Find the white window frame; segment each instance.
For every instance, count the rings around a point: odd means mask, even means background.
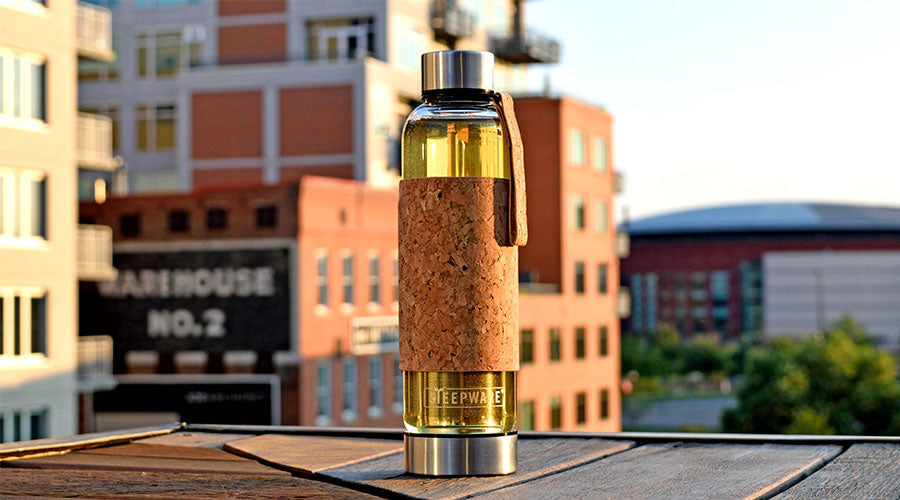
[[[0,94],[2,98],[0,102],[0,126],[5,126],[37,131],[47,131],[48,126],[46,121],[31,117],[32,105],[32,87],[30,65],[44,65],[48,62],[46,56],[37,53],[15,50],[0,45],[0,88]],[[14,78],[14,60],[19,60],[19,113],[15,114],[14,108],[15,106],[13,92],[16,85]],[[47,83],[49,76],[45,67],[44,102],[44,108],[45,119],[51,114],[47,108],[49,101],[47,97],[48,92]]]
[[[383,298],[383,293],[380,280],[381,272],[381,257],[377,250],[370,250],[367,255],[367,259],[368,293],[368,309],[374,311],[380,309]],[[376,292],[377,297],[373,297],[373,291]],[[373,264],[375,273],[373,275]]]
[[[134,35],[135,78],[142,80],[149,80],[174,78],[185,70],[190,68],[190,46],[195,43],[200,45],[200,54],[204,53],[206,37],[206,30],[204,26],[199,24],[189,24],[185,25],[178,25],[158,26],[137,31]],[[174,34],[178,32],[179,64],[175,72],[170,75],[157,75],[156,60],[156,40],[162,34]],[[146,49],[147,61],[147,75],[140,75],[140,49]]]
[[[0,290],[0,297],[2,297],[3,345],[0,351],[0,368],[6,365],[39,364],[47,362],[47,356],[41,353],[32,353],[31,336],[31,300],[43,298],[46,300],[47,292],[45,288],[33,286],[2,286]],[[19,298],[19,330],[20,354],[15,354],[15,298]],[[48,320],[49,314],[44,317],[45,329],[45,341],[49,352],[50,336]]]
[[[584,231],[587,225],[587,210],[585,196],[575,194],[570,197],[570,215],[571,219],[570,223],[570,227],[578,231]],[[579,227],[577,214],[580,206],[582,213],[581,222],[581,226]]]
[[[37,215],[31,213],[32,198],[31,183],[44,181],[47,177],[46,173],[37,170],[0,167],[0,190],[0,204],[0,218],[0,247],[44,248],[47,241],[43,236],[24,233],[30,230],[33,218]],[[47,220],[46,194],[43,208],[45,220]]]
[[[330,425],[332,421],[332,382],[333,378],[331,361],[327,359],[322,359],[317,362],[316,367],[316,416],[314,421],[315,425],[320,426]]]
[[[358,367],[356,358],[353,356],[345,356],[341,362],[342,385],[341,400],[342,408],[341,417],[343,422],[351,422],[355,421],[357,417],[358,401]]]
[[[394,365],[394,380],[392,410],[395,414],[402,414],[404,409],[403,378],[403,373],[400,369],[400,356],[395,354],[393,363]]]
[[[355,306],[355,295],[356,291],[355,287],[356,265],[356,259],[353,251],[345,249],[341,251],[341,258],[340,262],[341,268],[341,286],[340,290],[341,296],[341,308],[342,312],[348,313],[353,311]],[[346,272],[347,269],[346,264],[348,257],[350,260],[350,273],[348,276]],[[349,297],[350,301],[347,301],[347,288],[349,285]]]
[[[586,135],[581,129],[575,128],[570,128],[567,135],[568,139],[568,143],[569,163],[574,166],[580,167],[584,165],[586,160]],[[575,153],[579,147],[580,149],[580,154]]]
[[[7,442],[13,442],[14,438],[14,415],[19,413],[20,419],[20,441],[32,440],[31,417],[36,414],[46,413],[46,435],[37,438],[46,438],[53,434],[50,429],[51,425],[51,408],[45,406],[31,406],[23,408],[0,410],[0,425],[4,425],[2,431],[3,439],[0,439],[0,444]]]
[[[597,233],[606,234],[609,230],[609,206],[606,200],[596,200],[594,209],[595,215],[594,219],[595,221],[595,229]]]
[[[162,102],[148,103],[139,103],[134,109],[135,150],[139,153],[145,153],[168,152],[176,150],[178,141],[177,120],[178,108],[176,102]],[[160,150],[156,142],[157,136],[157,124],[160,119],[160,107],[167,107],[171,106],[172,119],[174,128],[173,133],[173,144],[171,148],[161,149]],[[139,123],[143,117],[147,122],[147,145],[145,149],[141,149],[140,144],[140,128]],[[162,111],[164,115],[168,110]]]
[[[594,137],[592,141],[593,149],[593,153],[592,166],[595,171],[604,172],[608,170],[608,150],[609,144],[605,137]]]
[[[399,311],[399,254],[397,250],[392,251],[392,266],[393,285],[392,307],[394,311]]]
[[[315,250],[315,263],[316,269],[315,271],[317,279],[316,286],[316,301],[315,312],[318,314],[325,314],[329,309],[329,304],[330,300],[328,276],[329,276],[329,256],[326,249],[321,248]],[[324,267],[325,274],[320,274],[320,261],[324,258],[325,268]],[[321,302],[321,290],[324,285],[324,295],[325,303]]]
[[[369,406],[367,410],[368,418],[377,419],[383,415],[383,385],[382,380],[383,370],[383,366],[381,354],[374,354],[369,357],[368,363],[369,393]]]

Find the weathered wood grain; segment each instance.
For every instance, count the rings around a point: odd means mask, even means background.
[[[207,460],[246,461],[245,459],[216,448],[194,448],[183,446],[176,446],[147,444],[134,442],[127,444],[83,450],[79,453],[85,453],[105,455],[119,455],[133,457],[146,457]]]
[[[212,448],[221,448],[227,442],[250,437],[248,434],[232,434],[199,432],[181,431],[169,434],[147,438],[136,441],[138,443],[153,444],[173,446]]]
[[[58,438],[50,438],[28,441],[0,444],[0,461],[18,457],[57,451],[66,451],[113,444],[127,442],[137,439],[153,436],[167,434],[181,429],[182,424],[165,425],[88,434]]]
[[[775,498],[782,500],[791,499],[847,498],[852,499],[900,499],[900,444],[856,444],[822,468],[801,482]]]
[[[689,499],[768,498],[822,465],[841,451],[841,447],[830,445],[690,444],[669,443],[645,445],[608,458],[519,485],[492,492],[490,498],[546,498],[549,491],[555,498],[570,498]]]
[[[315,499],[336,498],[341,499],[374,498],[366,494],[329,484],[296,477],[247,474],[204,474],[182,473],[76,470],[41,470],[1,468],[0,473],[0,498],[10,497],[19,498],[30,496],[45,498],[75,498],[137,499],[160,498],[193,499],[235,498],[258,499]]]
[[[6,468],[55,469],[127,470],[136,471],[156,471],[210,473],[243,473],[269,475],[287,475],[286,472],[265,466],[257,462],[236,457],[225,460],[170,458],[100,454],[91,452],[78,451],[64,454],[7,461],[1,464]]]
[[[527,439],[519,441],[518,473],[509,476],[475,477],[430,478],[405,474],[403,452],[396,453],[377,459],[322,471],[321,475],[347,482],[358,483],[384,491],[389,491],[422,498],[459,498],[481,492],[485,492],[526,481],[592,461],[629,448],[635,444],[630,441],[616,441],[596,439]]]
[[[242,456],[252,458],[297,474],[308,475],[326,469],[374,458],[402,450],[402,442],[387,440],[306,436],[290,436],[270,434],[257,436],[226,443],[223,449]]]

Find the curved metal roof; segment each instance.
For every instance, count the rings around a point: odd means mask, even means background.
[[[633,220],[621,227],[631,235],[697,234],[702,233],[846,231],[900,231],[900,207],[876,206],[818,203],[757,203],[719,206],[681,211]]]

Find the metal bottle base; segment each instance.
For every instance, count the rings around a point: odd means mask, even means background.
[[[504,475],[516,472],[517,464],[517,432],[495,435],[458,435],[436,434],[415,434],[404,432],[404,439],[406,472],[414,474],[436,476],[473,476]]]

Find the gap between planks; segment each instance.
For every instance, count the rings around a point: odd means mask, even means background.
[[[845,446],[841,445],[841,450],[830,458],[826,457],[818,462],[811,465],[796,475],[770,491],[758,497],[759,500],[767,500],[787,491],[827,465],[842,455],[848,450],[850,446]]]

